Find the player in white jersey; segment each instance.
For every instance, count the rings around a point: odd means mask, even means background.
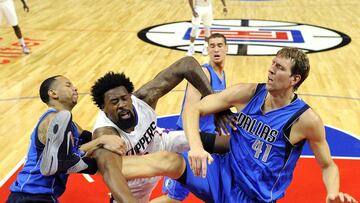
[[[195,47],[195,41],[197,34],[198,36],[199,27],[202,21],[204,26],[205,38],[204,46],[202,52],[203,55],[208,55],[207,49],[208,45],[209,36],[211,35],[211,27],[213,19],[213,16],[211,0],[188,0],[190,7],[192,11],[192,29],[190,35],[190,45],[188,50],[187,53],[188,56],[192,56],[194,54],[195,50],[194,45]],[[223,9],[224,15],[226,15],[228,11],[226,5],[225,0],[221,0],[224,7]]]
[[[109,72],[95,82],[91,90],[91,94],[95,103],[101,110],[94,125],[94,137],[98,137],[106,134],[112,133],[119,134],[124,140],[127,146],[126,155],[141,155],[161,151],[167,151],[180,152],[189,149],[186,139],[183,131],[168,131],[157,127],[157,117],[155,111],[157,100],[171,90],[185,78],[204,95],[211,94],[211,89],[208,80],[199,63],[193,57],[184,57],[173,64],[168,68],[161,72],[152,80],[133,93],[134,87],[130,80],[123,74]],[[102,174],[115,199],[121,199],[123,185],[116,180],[124,178],[121,172],[121,157],[104,149],[99,149],[94,152],[94,157],[96,158],[99,170]],[[139,202],[148,202],[151,192],[160,178],[158,177],[147,179],[137,179],[128,182],[131,192]],[[228,146],[228,136],[217,137],[214,135],[203,135],[203,144],[211,150],[221,151],[221,146]]]
[[[186,138],[183,131],[170,131],[157,127],[157,116],[154,110],[145,102],[132,95],[131,97],[133,108],[136,112],[136,116],[138,121],[133,131],[128,133],[120,128],[106,116],[105,112],[101,111],[99,113],[96,121],[94,125],[94,130],[101,128],[108,127],[116,129],[117,133],[124,139],[127,149],[126,155],[143,155],[149,153],[166,150],[165,151],[181,152],[189,149]],[[151,192],[156,185],[160,178],[161,177],[153,177],[155,178],[139,179],[128,181],[130,189],[136,199],[140,202],[148,202]],[[115,78],[121,75],[109,74],[103,77],[111,77]]]
[[[0,24],[1,22],[3,17],[7,20],[8,24],[10,24],[13,28],[16,35],[22,48],[23,53],[25,54],[29,54],[30,52],[29,48],[27,47],[25,43],[22,35],[21,30],[18,24],[18,21],[13,0],[0,0]],[[24,11],[29,12],[29,8],[26,2],[26,0],[21,0],[23,4]]]

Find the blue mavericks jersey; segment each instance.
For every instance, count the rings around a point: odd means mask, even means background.
[[[304,141],[293,146],[290,142],[288,138],[291,126],[298,119],[301,114],[309,108],[307,104],[299,98],[294,99],[290,104],[281,108],[270,111],[264,114],[262,110],[262,106],[268,93],[264,84],[259,84],[255,94],[243,110],[239,112],[238,118],[237,131],[232,131],[230,143],[229,163],[231,168],[233,181],[234,181],[232,192],[240,189],[246,193],[249,197],[257,199],[264,202],[270,202],[278,199],[284,196],[284,192],[290,183],[292,178],[292,174],[297,161],[300,156]]]
[[[209,71],[210,75],[210,82],[213,92],[215,93],[223,91],[226,88],[225,73],[226,72],[222,71],[222,78],[219,78],[218,76],[210,64],[203,64],[203,68],[204,67]],[[201,133],[202,132],[211,133],[215,133],[216,128],[214,122],[214,115],[209,115],[200,117],[200,121],[199,125]],[[182,113],[186,96],[185,94],[182,105],[182,110],[177,122],[177,126],[181,129],[183,129],[182,117]]]
[[[40,171],[40,163],[42,155],[43,150],[45,145],[40,142],[38,136],[38,127],[41,122],[48,114],[52,112],[56,112],[56,109],[50,109],[42,115],[31,135],[31,141],[29,149],[23,169],[19,172],[15,181],[11,186],[10,189],[13,192],[19,192],[35,194],[48,194],[53,195],[54,198],[57,198],[64,192],[68,176],[67,174],[63,174],[50,176],[43,176]],[[74,123],[72,123],[72,129],[74,137],[74,142],[73,153],[79,154],[80,152],[78,148],[79,137],[77,129]]]

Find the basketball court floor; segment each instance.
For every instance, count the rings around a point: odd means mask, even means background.
[[[21,1],[14,1],[25,40],[32,52],[29,56],[22,54],[13,31],[3,18],[0,27],[0,202],[4,202],[8,194],[8,188],[27,151],[30,134],[39,117],[47,109],[37,96],[40,82],[51,76],[61,74],[69,78],[78,88],[80,95],[78,103],[73,112],[73,119],[85,129],[91,130],[97,110],[90,97],[89,91],[95,80],[109,71],[123,72],[130,77],[136,89],[153,78],[157,73],[185,55],[188,44],[191,14],[187,0],[111,0],[93,1],[79,0],[45,1],[35,0],[29,1],[30,13],[25,13],[22,9]],[[229,14],[223,17],[221,1],[213,0],[214,16],[215,20],[213,30],[225,34],[229,40],[229,54],[226,61],[227,84],[264,82],[274,53],[283,46],[296,46],[308,53],[311,69],[309,77],[299,89],[298,93],[322,118],[325,124],[329,143],[333,157],[340,168],[341,182],[341,190],[348,192],[360,200],[360,159],[360,90],[359,86],[360,70],[360,35],[358,14],[360,10],[360,1],[356,0],[337,1],[333,0],[290,0],[256,1],[226,0]],[[321,173],[310,151],[305,147],[303,156],[298,162],[293,181],[285,197],[278,202],[323,202],[326,192],[321,180]],[[71,178],[61,202],[73,202],[76,197],[86,202],[108,202],[108,192],[100,177],[76,175]],[[156,111],[166,125],[172,121],[170,115],[177,114],[180,110],[186,82],[183,82],[159,101]],[[195,57],[202,64],[209,59],[196,52]],[[202,31],[196,42],[200,45],[203,41]],[[189,198],[187,202],[199,201]],[[159,195],[158,189],[152,196]]]

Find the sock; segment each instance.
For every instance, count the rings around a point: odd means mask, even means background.
[[[190,42],[190,47],[194,47],[194,42]]]
[[[21,45],[22,46],[24,46],[22,47],[26,46],[23,38],[21,38],[20,37],[19,42]]]

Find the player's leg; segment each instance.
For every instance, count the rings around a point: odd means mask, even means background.
[[[212,11],[212,7],[210,6],[209,6],[203,16],[204,32],[205,37],[204,42],[203,50],[202,51],[202,55],[207,56],[208,54],[208,44],[209,38],[211,34],[211,27],[213,19]]]
[[[145,178],[157,176],[167,176],[176,179],[180,177],[185,169],[185,162],[182,156],[178,154],[172,152],[162,151],[149,154],[140,156],[126,156],[122,157],[122,171],[125,178],[128,179]]]
[[[196,36],[198,32],[201,21],[201,19],[199,15],[198,17],[192,16],[192,28],[190,34],[190,45],[186,55],[191,56],[195,53],[195,42]]]
[[[4,3],[4,13],[5,17],[10,25],[12,26],[17,37],[22,48],[23,53],[25,54],[29,54],[30,52],[29,48],[27,47],[23,38],[21,30],[18,24],[18,21],[15,8],[13,2],[14,1],[7,1],[5,5]]]

